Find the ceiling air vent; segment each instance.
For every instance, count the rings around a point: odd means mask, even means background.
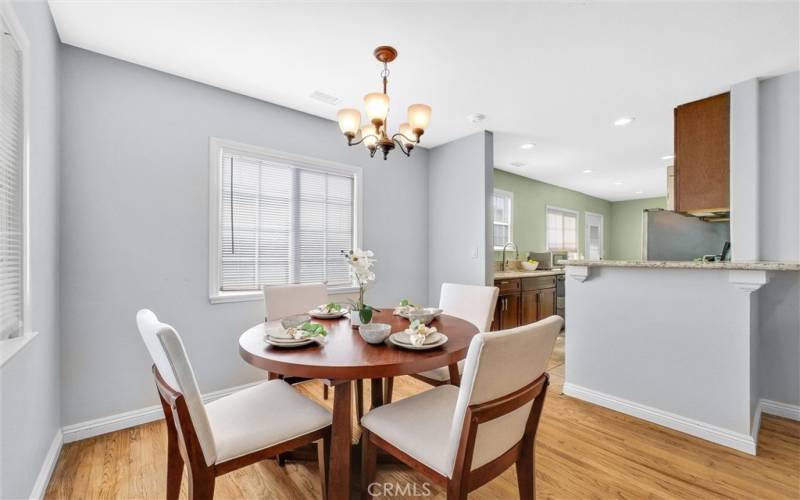
[[[320,102],[330,105],[335,105],[339,103],[341,99],[332,95],[317,91],[313,91],[309,96],[311,98]]]

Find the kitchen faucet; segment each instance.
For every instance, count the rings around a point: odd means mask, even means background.
[[[515,251],[515,255],[517,259],[519,258],[518,249],[518,248],[515,243],[511,242],[509,242],[504,245],[502,252],[502,265],[503,271],[507,271],[508,267],[508,263],[506,259],[506,250],[509,245],[513,246]]]

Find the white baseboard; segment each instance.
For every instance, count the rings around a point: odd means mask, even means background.
[[[161,405],[156,405],[143,408],[66,426],[63,427],[63,440],[65,444],[131,427],[158,420],[164,417]],[[264,381],[257,381],[252,383],[208,393],[203,396],[203,401],[207,403],[214,400],[252,386],[262,383]]]
[[[756,420],[754,427],[755,435],[749,435],[732,431],[699,421],[627,400],[566,382],[563,387],[564,394],[586,401],[669,428],[725,446],[753,455],[756,454],[756,437],[758,429]]]
[[[39,472],[36,479],[29,498],[32,500],[39,500],[43,498],[46,492],[51,477],[56,465],[63,443],[63,436],[62,431],[58,429],[46,454]]]
[[[790,419],[797,421],[800,421],[800,405],[793,405],[765,399],[761,399],[759,403],[764,413]]]

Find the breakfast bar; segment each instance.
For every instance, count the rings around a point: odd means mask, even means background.
[[[800,264],[780,262],[727,262],[603,261],[568,260],[566,264],[566,293],[570,306],[565,345],[566,363],[564,394],[603,406],[751,454],[756,453],[761,407],[759,403],[759,333],[766,318],[759,318],[759,297],[769,293],[772,280],[779,284],[783,300],[797,300]],[[785,327],[798,336],[796,315]]]

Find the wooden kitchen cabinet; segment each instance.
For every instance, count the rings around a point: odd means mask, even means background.
[[[491,331],[503,330],[532,323],[556,313],[556,276],[544,276],[542,277],[529,277],[518,279],[510,279],[496,280],[495,284],[500,290]]]
[[[698,215],[730,212],[730,172],[729,161],[730,139],[730,94],[726,93],[678,106],[674,111],[674,211]]]

